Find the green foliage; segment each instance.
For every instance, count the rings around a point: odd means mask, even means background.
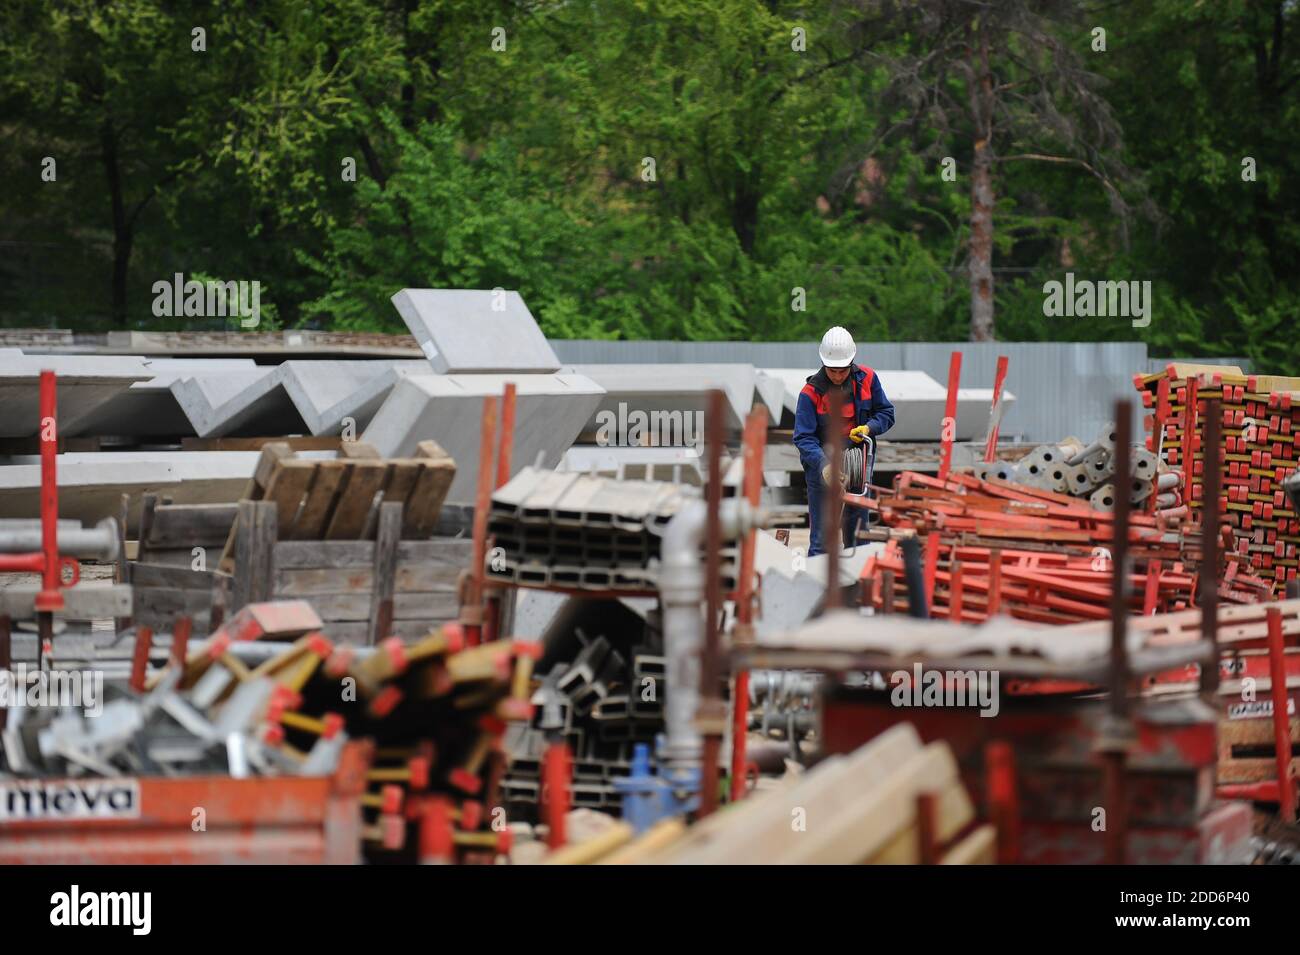
[[[888,15],[928,4],[808,4],[774,0],[529,0],[237,0],[219,5],[153,0],[17,0],[0,6],[0,173],[11,186],[0,201],[0,322],[89,328],[178,323],[150,315],[150,284],[175,272],[262,283],[265,322],[400,331],[389,296],[407,285],[517,288],[552,337],[806,340],[842,323],[865,340],[962,338],[969,324],[970,137],[918,98],[895,100],[899,69],[925,55],[923,31],[900,28]],[[994,262],[998,337],[1023,340],[1143,339],[1155,353],[1247,355],[1265,371],[1292,371],[1300,353],[1287,331],[1300,303],[1300,154],[1296,142],[1300,12],[1284,0],[1108,5],[1052,0],[1054,40],[1075,52],[1124,139],[1086,157],[1119,161],[1138,175],[1123,188],[1149,196],[1158,217],[1118,217],[1114,196],[1076,165],[1017,159],[997,165]],[[1153,281],[1155,303],[1150,327],[1045,318],[1042,285],[1068,270],[1095,278]],[[1016,133],[996,145],[1001,155],[1047,150],[1071,139],[1102,149],[1067,113],[1041,112],[1032,142]],[[1008,84],[1024,78],[1027,51],[1013,43],[991,72]],[[966,89],[957,62],[928,69],[951,97]],[[1007,96],[1043,97],[1062,110],[1078,90],[1013,88]],[[1093,21],[1107,28],[1108,51],[1089,49]],[[39,180],[45,156],[58,160],[58,182]],[[206,52],[192,50],[191,30],[206,30]],[[1242,180],[1243,157],[1255,160],[1256,181]],[[945,155],[956,159],[956,181],[941,175]]]

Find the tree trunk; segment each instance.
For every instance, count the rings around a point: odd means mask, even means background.
[[[988,57],[988,42],[983,22],[979,22],[977,29],[978,60],[974,66],[976,80],[970,92],[972,116],[976,131],[971,184],[971,231],[969,255],[969,273],[971,304],[970,339],[974,341],[990,341],[994,339],[994,278],[992,269],[994,188],[992,179],[993,153],[993,89]]]
[[[114,324],[122,328],[127,327],[127,278],[133,242],[133,231],[126,212],[118,158],[116,135],[107,119],[101,129],[101,157],[107,177],[111,202],[113,233],[113,257],[111,315]]]
[[[990,146],[986,140],[976,142],[971,187],[971,233],[969,255],[970,300],[971,304],[970,337],[971,341],[990,341],[994,339],[994,317],[992,255],[993,245],[993,194]]]

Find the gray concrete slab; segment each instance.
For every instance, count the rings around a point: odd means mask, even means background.
[[[433,439],[455,459],[458,468],[446,500],[457,504],[473,504],[477,478],[483,401],[486,396],[501,396],[506,382],[514,382],[517,388],[516,419],[512,457],[512,474],[539,461],[542,468],[554,468],[571,445],[605,391],[590,379],[577,374],[520,375],[477,374],[408,376],[399,380],[361,437],[386,457],[412,456],[420,440]]]
[[[458,373],[519,372],[546,373],[558,371],[561,364],[518,292],[506,290],[422,289],[407,288],[392,296],[393,303],[436,373]]]
[[[7,354],[0,357],[0,437],[29,437],[39,433],[39,378],[41,370],[53,370],[58,378],[58,427],[62,434],[73,435],[81,423],[114,397],[139,382],[147,381],[151,376],[143,359],[137,356],[105,357]]]
[[[228,503],[237,501],[253,474],[260,452],[230,451],[167,451],[67,453],[56,456],[60,518],[94,524],[106,517],[118,517],[122,493],[131,495],[131,529],[137,527],[142,494],[150,493],[170,497],[177,504]],[[33,518],[39,515],[40,466],[36,455],[6,457],[0,465],[0,518]],[[326,459],[334,456],[333,452],[298,452],[297,457]]]
[[[364,429],[400,377],[412,374],[429,374],[432,369],[426,360],[417,359],[390,361],[368,360],[287,361],[278,367],[280,380],[311,435],[333,435],[341,433],[348,418],[356,434]]]
[[[597,431],[603,422],[618,421],[617,430],[621,430],[634,412],[650,415],[661,414],[691,415],[688,427],[670,429],[684,432],[671,439],[673,444],[703,443],[702,429],[710,389],[721,388],[727,396],[725,429],[733,434],[740,431],[754,401],[757,370],[749,364],[675,364],[586,364],[572,366],[572,371],[590,378],[606,390],[607,394],[595,411],[583,431]]]
[[[896,407],[896,425],[887,433],[887,439],[894,441],[936,441],[940,440],[947,395],[947,387],[924,372],[877,369],[876,373],[887,396]],[[993,389],[958,388],[955,440],[962,441],[982,437],[987,429]],[[784,385],[784,403],[787,422],[792,422],[798,396],[813,369],[767,368],[760,371],[763,376],[780,380]],[[1004,418],[1016,400],[1013,393],[1003,388]]]
[[[306,425],[284,385],[277,366],[258,366],[253,371],[197,375],[179,379],[171,384],[172,392],[199,437],[291,435],[306,433]]]
[[[756,369],[754,401],[763,405],[768,410],[770,425],[779,426],[785,413],[785,383],[779,378],[769,375],[765,372]],[[793,408],[789,411],[793,415]]]
[[[196,375],[222,375],[253,372],[257,367],[253,359],[177,359],[147,358],[143,362],[153,377],[133,384],[126,390],[115,395],[80,420],[73,429],[63,428],[67,436],[115,436],[160,437],[188,436],[194,433],[189,419],[172,393],[171,386],[175,381]]]
[[[612,447],[577,445],[566,451],[556,471],[596,474],[623,479],[665,481],[699,486],[703,484],[703,468],[701,451],[697,448],[655,447]]]

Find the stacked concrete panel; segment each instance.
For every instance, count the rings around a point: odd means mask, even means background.
[[[570,374],[453,374],[408,376],[399,380],[361,437],[386,457],[411,457],[420,441],[432,438],[457,461],[457,474],[446,499],[453,504],[473,504],[476,491],[483,402],[486,397],[501,397],[507,382],[514,382],[517,392],[512,474],[530,463],[553,469],[572,444],[605,391],[585,376]]]
[[[135,384],[147,381],[153,377],[142,357],[99,357],[5,354],[0,356],[0,420],[0,437],[31,437],[40,431],[39,402],[39,377],[42,370],[53,370],[58,378],[58,423],[63,434],[75,434],[79,426],[103,405]]]
[[[132,384],[127,390],[117,393],[72,426],[62,428],[66,436],[106,436],[169,437],[189,435],[192,431],[190,420],[172,392],[172,383],[198,374],[215,376],[256,373],[257,367],[252,359],[149,359],[143,361],[152,378]],[[60,405],[62,405],[63,384],[60,380]]]
[[[754,401],[757,374],[751,364],[675,364],[586,364],[573,366],[573,371],[588,377],[605,389],[606,395],[585,426],[584,431],[612,434],[614,443],[639,443],[635,434],[643,432],[648,443],[684,445],[701,443],[710,390],[721,388],[727,395],[726,429],[734,434],[740,431]],[[639,423],[634,414],[645,415]]]
[[[391,300],[435,371],[442,374],[506,372],[548,373],[560,370],[560,362],[518,292],[505,290],[415,289],[407,288],[394,295]]]
[[[885,437],[892,441],[938,441],[941,435],[947,392],[946,387],[924,372],[885,370],[876,369],[876,373],[886,394],[897,410],[896,424]],[[964,441],[982,437],[987,429],[993,389],[958,388],[955,440]],[[780,380],[784,385],[785,421],[792,423],[798,397],[812,369],[768,368],[761,371],[763,376]],[[1015,395],[1004,389],[1003,396],[1004,407],[1003,420],[1015,401]]]

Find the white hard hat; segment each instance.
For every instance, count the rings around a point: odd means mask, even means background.
[[[823,365],[830,368],[844,368],[851,365],[856,354],[856,346],[850,333],[844,328],[840,326],[835,326],[828,330],[823,337],[819,350],[819,354]]]

